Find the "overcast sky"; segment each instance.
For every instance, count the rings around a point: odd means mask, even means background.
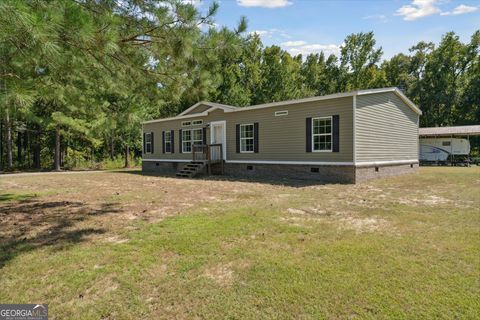
[[[292,54],[318,52],[322,50],[328,53],[338,53],[339,47],[347,34],[374,31],[378,46],[382,46],[385,58],[389,58],[400,51],[406,53],[411,46],[422,40],[438,43],[444,33],[454,31],[460,36],[462,41],[468,41],[475,30],[480,29],[480,1],[462,0],[432,0],[352,1],[295,0],[220,0],[220,9],[216,17],[216,23],[234,28],[241,16],[246,16],[248,20],[249,32],[257,32],[261,37],[265,45],[279,45]],[[200,10],[205,10],[211,0],[185,0],[195,2]]]

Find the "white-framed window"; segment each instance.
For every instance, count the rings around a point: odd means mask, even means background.
[[[243,153],[253,153],[254,151],[254,124],[241,124],[240,127],[240,152]]]
[[[288,110],[284,110],[282,111],[277,111],[275,112],[275,116],[284,116],[288,115]]]
[[[203,129],[201,128],[197,129],[192,129],[192,143],[195,144],[202,144],[203,142]]]
[[[145,134],[145,153],[152,153],[152,133],[150,132],[146,133]]]
[[[191,124],[194,125],[202,125],[203,124],[203,120],[193,120]]]
[[[197,129],[186,130],[182,130],[182,152],[185,153],[191,153],[192,151],[192,145],[196,145],[204,143],[203,142],[203,131],[202,127]]]
[[[181,124],[182,127],[186,126],[190,126],[191,125],[191,121],[183,121]]]
[[[312,152],[332,152],[332,117],[320,117],[318,118],[312,118]]]
[[[190,153],[191,151],[191,130],[182,130],[182,152],[185,153]]]
[[[172,142],[171,131],[165,131],[164,134],[164,141],[165,153],[171,153],[172,151]]]

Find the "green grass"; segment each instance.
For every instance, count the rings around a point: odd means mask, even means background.
[[[163,318],[248,319],[333,319],[356,318],[363,319],[478,318],[480,311],[480,168],[422,168],[420,174],[379,180],[360,185],[293,186],[229,181],[181,180],[124,173],[81,174],[61,183],[76,185],[64,194],[39,197],[39,203],[50,203],[62,198],[94,206],[104,199],[116,203],[117,210],[102,216],[87,214],[71,223],[65,231],[81,230],[88,227],[102,228],[104,234],[45,245],[39,245],[32,226],[24,243],[4,250],[19,250],[17,254],[6,260],[0,271],[0,302],[5,303],[49,303],[50,318],[97,319]],[[18,177],[14,182],[21,190],[54,187],[63,178]],[[193,190],[198,190],[198,201],[167,214],[155,215],[153,209],[169,207],[172,203],[187,204],[195,194]],[[42,208],[44,214],[73,214],[68,207],[56,210]],[[129,221],[122,215],[145,211],[144,216]],[[8,201],[10,211],[16,203],[20,212],[23,198]],[[105,187],[92,191],[92,186],[100,183]],[[7,186],[10,193],[15,188]]]
[[[38,195],[31,193],[3,193],[1,194],[0,195],[0,202],[13,201],[23,201],[32,198],[36,197]]]

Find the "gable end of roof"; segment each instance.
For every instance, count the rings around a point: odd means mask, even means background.
[[[199,106],[203,105],[208,106],[212,108],[222,109],[226,111],[227,110],[237,109],[233,106],[216,103],[205,101],[201,101],[188,108],[179,114],[178,113],[177,117],[186,115],[187,114]]]
[[[406,104],[415,112],[419,115],[422,115],[422,111],[415,105],[415,103],[410,100],[401,90],[396,87],[393,87],[389,88],[385,88],[366,90],[361,90],[357,91],[356,95],[364,95],[380,93],[392,92],[394,93]]]

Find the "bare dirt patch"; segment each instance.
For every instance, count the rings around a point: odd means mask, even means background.
[[[233,282],[234,272],[232,268],[232,263],[228,263],[226,264],[220,264],[206,269],[203,275],[208,278],[212,280],[217,284],[221,286],[230,286]]]
[[[422,198],[401,198],[397,201],[402,204],[418,206],[433,206],[440,205],[451,204],[453,201],[440,196],[433,195],[429,195]]]
[[[235,280],[235,271],[247,269],[250,265],[250,262],[244,260],[235,261],[226,263],[222,263],[206,268],[202,275],[203,276],[212,280],[218,285],[223,287],[227,287],[232,285]]]
[[[393,232],[394,228],[390,226],[390,223],[386,220],[381,218],[375,217],[361,218],[349,217],[345,217],[347,218],[342,218],[338,221],[341,223],[340,228],[346,229],[353,230],[358,233],[379,232],[383,232],[388,231]]]
[[[120,244],[125,243],[129,241],[128,239],[122,238],[118,236],[110,236],[112,237],[107,237],[105,240],[110,243]]]
[[[307,213],[306,211],[299,209],[292,208],[288,208],[287,211],[288,213],[293,214],[300,214],[302,215]]]
[[[295,226],[299,226],[307,228],[312,228],[312,222],[334,224],[339,230],[353,230],[358,233],[373,232],[396,232],[395,228],[385,219],[373,216],[365,217],[360,217],[354,211],[336,210],[313,207],[311,208],[296,209],[294,208],[288,208],[287,211],[290,215],[286,217],[280,217],[280,220]]]

